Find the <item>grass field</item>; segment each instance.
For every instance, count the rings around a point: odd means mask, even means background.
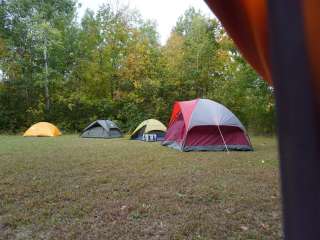
[[[82,139],[77,136],[65,136],[57,138],[26,138],[15,136],[0,136],[0,239],[156,239],[190,239],[194,240],[217,239],[281,239],[281,221],[278,175],[277,146],[274,138],[252,138],[256,152],[233,152],[229,154],[222,152],[183,153],[161,146],[157,143],[148,143],[125,140],[97,140]]]

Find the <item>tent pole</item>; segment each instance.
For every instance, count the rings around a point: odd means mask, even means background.
[[[227,151],[227,153],[229,153],[229,149],[228,148],[225,140],[223,136],[219,125],[217,125],[218,127],[218,129],[224,144]]]

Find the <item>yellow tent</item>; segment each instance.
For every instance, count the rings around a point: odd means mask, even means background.
[[[26,137],[53,137],[62,135],[60,131],[57,127],[50,123],[46,122],[40,122],[33,125],[25,132],[23,136]]]
[[[164,137],[164,136],[167,129],[165,125],[159,121],[155,119],[150,119],[143,121],[134,131],[130,137],[132,139],[141,140],[144,133],[145,134],[156,134],[159,141],[160,140]]]

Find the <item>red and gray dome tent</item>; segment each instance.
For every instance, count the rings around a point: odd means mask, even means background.
[[[232,150],[249,151],[253,150],[245,129],[240,121],[231,111],[221,104],[207,99],[197,99],[189,101],[176,102],[174,106],[169,126],[162,145],[183,151],[215,151]]]

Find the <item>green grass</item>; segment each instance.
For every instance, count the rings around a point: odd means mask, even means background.
[[[148,143],[126,140],[98,140],[82,139],[76,136],[65,136],[57,138],[26,138],[15,136],[0,136],[0,239],[149,239],[188,239],[192,240],[223,239],[281,239],[281,221],[278,179],[277,143],[274,138],[252,138],[256,152],[232,152],[228,154],[224,152],[205,152],[183,153],[161,146],[157,143]]]

